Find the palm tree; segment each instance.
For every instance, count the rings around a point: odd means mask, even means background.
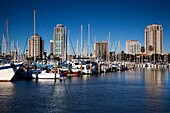
[[[143,46],[141,47],[142,59],[142,63],[144,61],[143,56],[144,51],[145,53],[145,47]]]
[[[154,48],[152,48],[154,47],[150,45],[149,47],[149,51],[152,52]],[[151,60],[151,59],[150,58],[150,60]]]

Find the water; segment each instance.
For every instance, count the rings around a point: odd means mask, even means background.
[[[122,112],[129,113],[165,113],[170,112],[170,71],[163,69],[156,70],[146,69],[138,69],[133,71],[123,72],[109,73],[105,74],[88,76],[78,77],[73,77],[61,82],[57,80],[56,83],[54,80],[22,81],[16,81],[12,83],[6,82],[0,82],[0,113],[34,113],[32,112],[41,113],[98,113],[96,112],[105,113],[112,113],[110,112],[118,113]]]

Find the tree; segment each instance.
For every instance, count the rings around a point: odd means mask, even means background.
[[[145,47],[143,46],[141,47],[142,59],[142,63],[144,61],[143,56],[144,51],[145,53]]]
[[[154,47],[150,45],[149,47],[149,51],[152,52],[154,48],[152,48]],[[150,60],[151,60],[151,59],[150,58]]]
[[[125,54],[123,50],[121,53],[121,60],[125,60],[124,59]]]

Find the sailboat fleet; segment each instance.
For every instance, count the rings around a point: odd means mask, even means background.
[[[11,61],[11,57],[2,59],[0,59],[0,81],[11,81],[16,73],[22,65],[22,70],[21,72],[18,72],[22,75],[26,75],[26,77],[33,79],[60,79],[60,80],[66,77],[78,76],[95,74],[100,73],[110,72],[123,71],[127,70],[132,67],[133,68],[135,64],[134,65],[130,63],[122,62],[102,62],[101,59],[95,60],[93,59],[92,61],[90,54],[90,24],[88,24],[88,40],[87,53],[86,51],[84,55],[83,52],[83,46],[82,39],[83,35],[82,30],[83,32],[83,27],[81,24],[81,40],[80,49],[79,51],[78,48],[78,40],[77,43],[77,48],[76,52],[77,58],[71,59],[73,60],[67,60],[62,62],[56,61],[58,62],[54,61],[50,62],[46,61],[46,63],[40,62],[36,62],[35,51],[34,54],[34,62],[30,68],[28,62],[26,63],[28,64],[27,66],[23,66],[23,62],[19,62],[14,60],[16,59],[15,57],[13,61],[12,59]],[[35,9],[34,11],[34,37],[35,39],[36,30],[36,26]],[[108,41],[109,43],[110,35],[110,31]],[[68,43],[68,48],[70,45],[68,41]],[[69,36],[69,30],[68,32],[68,38]],[[78,52],[80,51],[80,54],[78,55]],[[147,67],[150,67],[150,65],[148,64],[149,66]],[[142,67],[146,67],[144,66],[142,65]],[[87,56],[86,57],[86,58],[83,57]],[[4,36],[3,39],[4,41]],[[68,40],[69,42],[69,37]],[[119,44],[120,46],[120,41]]]

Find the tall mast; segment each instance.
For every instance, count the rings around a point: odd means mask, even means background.
[[[35,51],[35,41],[36,29],[36,10],[34,8],[34,41],[33,39],[34,43],[33,41],[34,45],[34,63],[36,61],[36,57],[35,54],[36,56]]]
[[[67,53],[69,57],[70,53],[70,30],[68,30],[68,37],[67,42],[68,40],[67,44],[68,48],[67,49]]]
[[[76,55],[78,59],[78,40],[77,38],[76,50]]]
[[[88,24],[88,56],[90,59],[90,24]]]
[[[82,56],[83,50],[82,49],[82,45],[83,47],[82,42],[82,37],[83,25],[81,25],[81,49],[80,54],[81,52],[81,58]]]
[[[6,26],[7,38],[7,46],[8,50],[7,48],[7,54],[11,53],[10,52],[10,41],[9,37],[8,24],[8,20],[6,20]]]
[[[110,33],[109,31],[108,38],[108,52],[110,52],[111,52],[110,41]],[[108,58],[107,56],[109,63],[110,61],[110,56],[109,55],[111,54],[108,53]]]
[[[7,42],[4,35],[3,35],[1,49],[2,47],[2,51],[1,52],[3,56],[3,54],[6,55],[7,49],[6,51],[6,46]]]

